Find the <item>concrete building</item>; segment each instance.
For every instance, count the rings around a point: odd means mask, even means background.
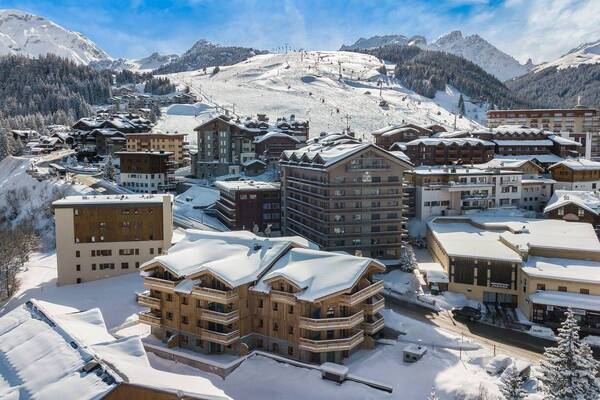
[[[415,189],[415,217],[424,220],[432,216],[449,215],[459,215],[474,210],[485,210],[490,208],[519,207],[521,199],[521,186],[522,172],[496,169],[483,169],[471,167],[429,167],[421,166],[408,173],[414,175],[413,181]]]
[[[575,309],[583,331],[595,334],[600,333],[600,243],[591,224],[556,220],[541,220],[512,217],[494,217],[473,215],[460,217],[438,217],[427,223],[427,234],[428,246],[434,258],[448,275],[448,290],[464,294],[468,298],[483,302],[488,308],[488,312],[494,313],[496,307],[502,307],[508,313],[517,306],[529,320],[555,327],[559,324],[567,307]]]
[[[271,232],[279,232],[281,228],[281,192],[279,183],[248,181],[217,181],[214,186],[220,190],[220,199],[216,202],[217,217],[231,230],[254,230],[255,226],[263,233],[268,227]]]
[[[549,168],[553,179],[556,181],[555,190],[581,190],[590,191],[600,189],[600,162],[592,161],[582,158],[577,159],[569,159],[556,163]]]
[[[531,109],[509,110],[491,110],[487,112],[488,128],[496,128],[503,125],[520,125],[531,128],[535,128],[553,132],[561,136],[575,141],[581,144],[579,148],[580,156],[596,158],[600,157],[600,116],[597,109],[576,106],[575,108],[569,109]]]
[[[170,249],[167,255],[158,256],[142,266],[146,292],[138,296],[138,303],[150,309],[138,315],[141,322],[150,325],[152,334],[171,347],[177,346],[204,354],[225,353],[242,355],[253,349],[262,349],[291,358],[313,363],[341,362],[359,348],[372,348],[384,325],[383,317],[380,313],[384,306],[382,281],[374,282],[373,275],[385,271],[385,267],[375,260],[338,253],[328,253],[311,248],[309,242],[299,237],[263,238],[246,231],[220,232],[188,230],[185,237]]]
[[[124,187],[137,193],[162,193],[175,190],[174,163],[171,159],[173,153],[161,151],[129,151],[115,153],[120,159],[120,165],[119,184]]]
[[[186,134],[143,133],[131,133],[126,135],[127,145],[126,150],[130,152],[151,151],[162,151],[172,153],[172,161],[174,161],[176,167],[180,167],[184,165],[184,160],[185,156],[184,152],[185,138]]]
[[[97,196],[69,196],[53,202],[56,234],[56,244],[58,279],[56,284],[61,285],[86,282],[134,272],[142,264],[170,247],[172,238],[173,223],[171,195],[99,195]]]
[[[370,143],[364,143],[345,136],[334,135],[337,139],[323,137],[311,139],[313,143],[301,149],[285,151],[280,161],[281,168],[283,221],[285,234],[301,235],[318,244],[321,248],[332,251],[344,251],[378,259],[395,260],[399,258],[403,239],[405,235],[405,223],[403,199],[403,175],[411,166],[403,154],[386,151]]]

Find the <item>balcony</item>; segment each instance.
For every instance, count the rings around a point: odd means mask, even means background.
[[[371,303],[366,303],[363,305],[363,309],[366,315],[373,315],[379,312],[383,309],[385,305],[385,301],[383,297],[384,296],[378,295],[373,298]]]
[[[384,281],[378,281],[353,294],[347,294],[342,296],[342,303],[353,306],[365,300],[370,297],[374,296],[380,292],[384,287]]]
[[[228,333],[224,333],[212,331],[205,329],[201,329],[201,338],[208,341],[225,345],[229,345],[239,340],[239,330],[235,330]]]
[[[296,298],[294,294],[292,293],[285,292],[276,290],[271,290],[271,300],[275,302],[283,303],[293,305],[296,303]]]
[[[327,318],[316,318],[300,317],[299,328],[306,329],[314,331],[340,329],[350,329],[362,323],[364,319],[364,313],[362,310],[349,317]]]
[[[201,315],[201,319],[208,321],[219,323],[225,325],[227,325],[239,320],[239,316],[238,309],[227,313],[217,312],[219,311],[205,310],[203,308]]]
[[[161,324],[161,317],[155,315],[150,312],[142,312],[138,314],[138,318],[140,322],[153,326],[155,326],[159,327]]]
[[[384,319],[382,316],[378,316],[379,318],[370,322],[364,321],[361,326],[365,333],[366,334],[372,335],[376,333],[381,330],[384,326]]]
[[[149,291],[145,291],[145,292],[137,294],[137,303],[141,306],[153,308],[160,308],[161,303],[160,302],[160,298],[157,298],[150,296]]]
[[[200,298],[206,300],[223,304],[227,304],[235,302],[239,300],[239,297],[236,291],[227,291],[209,288],[204,287],[194,286],[192,290],[192,296]]]
[[[339,339],[315,340],[303,338],[299,338],[299,349],[315,352],[347,351],[348,351],[361,344],[364,339],[364,332],[361,330],[350,337]]]
[[[176,283],[172,281],[167,280],[154,277],[145,277],[144,280],[144,286],[149,289],[164,290],[173,290],[175,286]]]

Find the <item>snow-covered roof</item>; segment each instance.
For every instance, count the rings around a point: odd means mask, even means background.
[[[53,202],[53,206],[57,207],[93,204],[162,204],[163,202],[164,196],[168,196],[172,202],[172,195],[168,194],[129,194],[125,195],[93,195],[71,196],[67,196],[62,199]]]
[[[257,159],[251,159],[243,162],[242,165],[245,167],[247,167],[254,164],[260,164],[264,166],[266,166],[266,164],[264,161]]]
[[[548,203],[543,212],[546,213],[569,204],[574,204],[582,208],[595,215],[600,215],[600,192],[583,191],[556,190],[548,202]]]
[[[526,135],[538,135],[540,134],[549,135],[553,133],[536,128],[532,128],[527,126],[521,125],[513,125],[507,124],[505,125],[501,125],[495,128],[483,131],[479,131],[482,132],[496,134]]]
[[[552,135],[548,137],[550,138],[549,139],[556,143],[563,145],[567,145],[582,146],[582,144],[576,141],[563,137],[559,135]]]
[[[301,142],[295,137],[286,133],[282,132],[275,131],[271,131],[263,135],[256,136],[253,141],[255,143],[260,143],[266,140],[273,138],[284,138],[289,139],[297,143]]]
[[[600,284],[600,261],[585,260],[558,258],[550,258],[535,256],[529,256],[522,269],[526,273],[532,277],[551,279],[573,281]]]
[[[474,146],[479,145],[490,146],[494,146],[493,142],[488,141],[476,138],[419,138],[406,143],[407,146],[415,146],[420,144],[429,145],[440,145],[440,144],[448,146],[453,145],[463,146],[468,145]]]
[[[590,160],[583,158],[579,158],[575,159],[568,159],[558,162],[550,167],[550,169],[554,168],[560,165],[564,166],[572,170],[576,170],[580,171],[587,170],[600,170],[600,162]]]
[[[529,295],[530,301],[535,304],[541,304],[557,306],[568,308],[574,308],[595,311],[600,311],[600,296],[580,294],[580,293],[553,291],[539,291]]]
[[[494,139],[493,142],[500,146],[553,146],[553,141],[548,139],[536,140],[498,140]]]
[[[175,395],[179,392],[187,397],[202,399],[229,399],[227,395],[204,377],[181,375],[154,369],[149,362],[141,340],[137,336],[117,340],[108,332],[101,313],[98,308],[80,312],[74,308],[33,300],[0,317],[0,353],[4,356],[0,366],[0,398],[83,399],[102,398],[122,383],[148,388]],[[93,368],[93,362],[98,363],[98,368]],[[84,367],[91,368],[87,373]]]
[[[265,191],[280,190],[280,183],[273,182],[269,182],[257,181],[249,180],[251,181],[217,181],[213,184],[218,188],[227,191]]]
[[[413,168],[412,172],[417,175],[521,175],[523,171],[507,170],[502,170],[487,168],[481,168],[481,165],[475,165],[472,167],[467,167],[463,165],[458,167],[452,166],[453,167],[439,166],[421,166]]]
[[[499,155],[495,156],[495,159],[510,160],[533,160],[543,164],[556,163],[560,162],[565,159],[555,154],[549,153],[551,154],[543,154],[521,155],[506,155],[508,156]]]
[[[475,168],[480,168],[484,169],[493,168],[497,168],[516,169],[520,168],[527,163],[531,161],[534,166],[541,171],[544,169],[541,167],[532,160],[528,159],[521,159],[499,158],[497,157],[485,163],[479,164],[474,165]]]
[[[170,248],[167,254],[158,256],[142,265],[142,269],[151,268],[158,264],[164,267],[177,277],[191,279],[203,272],[211,273],[231,286],[236,287],[254,281],[291,247],[311,247],[311,243],[303,238],[294,236],[290,237],[264,238],[247,231],[215,232],[203,231],[190,229],[186,231],[186,237]]]
[[[424,272],[429,283],[449,283],[448,275],[440,263],[436,262],[429,262],[425,263],[419,263],[418,268],[421,272]]]
[[[279,278],[285,278],[303,290],[293,295],[300,300],[313,302],[324,297],[347,290],[353,287],[370,265],[377,265],[383,272],[386,267],[373,259],[353,256],[345,253],[335,252],[327,252],[310,249],[295,248],[288,252],[274,264],[273,268],[262,278],[256,286],[254,290],[267,292],[271,290],[268,281]]]

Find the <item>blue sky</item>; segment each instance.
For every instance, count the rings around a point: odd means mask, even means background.
[[[319,0],[232,0],[226,1],[204,0],[118,0],[114,1],[64,0],[0,0],[0,8],[16,8],[46,17],[68,29],[79,31],[93,40],[112,56],[133,58],[145,56],[154,51],[165,53],[182,53],[201,37],[220,44],[234,44],[269,50],[287,43],[293,48],[322,49],[337,49],[342,43],[351,43],[359,37],[397,33],[409,36],[419,34],[430,40],[457,28],[466,34],[477,33],[523,62],[530,56],[537,62],[557,57],[582,42],[600,39],[600,25],[594,16],[600,15],[600,0],[367,0],[363,1]]]

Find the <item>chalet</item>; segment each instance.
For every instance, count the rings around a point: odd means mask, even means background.
[[[600,189],[600,162],[592,161],[582,158],[570,159],[564,160],[553,165],[549,168],[553,179],[557,182],[554,189],[561,190],[585,190],[589,191],[593,190]]]
[[[600,191],[556,190],[543,212],[547,218],[560,219],[568,221],[577,221],[590,223],[600,233]]]

